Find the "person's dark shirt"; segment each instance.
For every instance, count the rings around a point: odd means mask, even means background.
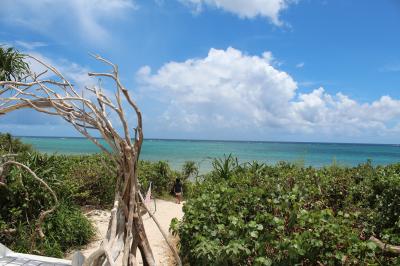
[[[179,183],[175,183],[174,188],[175,193],[181,193],[182,191],[182,185],[179,181]]]

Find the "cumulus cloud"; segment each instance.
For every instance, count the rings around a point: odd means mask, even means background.
[[[294,122],[301,123],[303,129],[313,132],[344,134],[349,134],[353,136],[361,136],[365,133],[369,133],[381,136],[393,131],[400,122],[400,101],[387,96],[382,96],[381,98],[370,103],[360,103],[339,92],[333,96],[325,92],[323,88],[319,88],[308,94],[299,94],[299,101],[293,101],[292,104],[294,115]]]
[[[142,67],[137,74],[138,80],[148,93],[152,93],[152,97],[157,97],[159,102],[165,105],[165,110],[160,117],[159,122],[170,128],[180,131],[196,131],[206,128],[210,131],[244,129],[247,133],[257,130],[261,132],[288,132],[292,134],[314,134],[360,136],[368,134],[382,135],[399,132],[400,118],[400,101],[384,95],[379,99],[370,103],[360,103],[341,93],[331,95],[322,88],[318,88],[309,93],[299,93],[296,81],[287,73],[276,68],[271,61],[272,57],[271,53],[267,52],[260,56],[249,55],[233,48],[229,48],[225,50],[211,49],[205,58],[190,59],[183,62],[169,62],[153,73],[149,66]]]
[[[165,65],[153,76],[149,67],[144,67],[138,71],[139,80],[145,84],[157,90],[157,94],[170,101],[168,109],[163,115],[166,120],[170,120],[175,114],[179,114],[179,119],[173,121],[178,125],[185,125],[192,129],[208,122],[220,127],[251,126],[274,122],[278,123],[275,118],[279,118],[276,114],[287,107],[280,103],[288,103],[294,96],[297,85],[293,79],[286,73],[275,69],[271,64],[271,53],[265,53],[262,57],[248,56],[233,48],[229,48],[225,51],[223,50],[211,49],[207,57],[203,59],[191,59],[181,63],[172,62]]]
[[[93,41],[101,41],[107,38],[109,34],[104,22],[120,18],[126,10],[133,9],[137,6],[132,0],[70,0],[66,1],[62,0],[37,0],[33,1],[27,0],[4,0],[1,4],[2,15],[0,19],[5,23],[24,26],[40,32],[44,34],[49,34],[58,36],[63,35],[64,39],[67,32],[74,34],[79,33],[86,38]]]
[[[283,24],[279,18],[280,12],[288,7],[292,3],[297,2],[293,0],[179,0],[183,3],[193,7],[196,12],[200,12],[204,5],[224,10],[237,15],[242,18],[246,18],[265,17],[270,19],[272,23],[279,26]]]

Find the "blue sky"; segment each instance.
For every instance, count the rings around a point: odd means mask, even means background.
[[[36,55],[57,66],[79,85],[91,82],[84,73],[103,67],[88,56],[88,52],[98,53],[119,65],[123,81],[138,100],[145,117],[145,136],[152,138],[237,139],[248,140],[320,141],[394,143],[400,143],[400,8],[400,3],[395,0],[296,0],[125,0],[51,1],[5,0],[2,6],[4,11],[0,21],[0,42],[17,47],[21,51]],[[26,111],[21,111],[0,119],[0,131],[8,131],[17,135],[76,136],[75,132],[67,125],[53,118]]]

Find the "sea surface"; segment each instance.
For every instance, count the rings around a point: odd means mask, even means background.
[[[354,166],[365,162],[370,159],[374,165],[384,165],[392,163],[400,162],[400,145],[360,144],[318,143],[274,142],[219,141],[197,140],[169,140],[149,139],[144,141],[140,158],[144,160],[156,161],[163,160],[168,161],[171,166],[175,169],[179,169],[185,161],[191,160],[196,162],[203,173],[210,169],[213,158],[220,158],[230,154],[237,157],[241,163],[254,161],[258,161],[270,164],[274,164],[280,161],[287,161],[306,166],[322,167],[334,163],[344,166]],[[98,148],[85,138],[21,137],[22,141],[33,145],[37,150],[48,153],[69,154],[89,154],[99,152]]]

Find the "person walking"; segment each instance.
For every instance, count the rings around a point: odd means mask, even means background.
[[[182,200],[183,192],[183,186],[180,179],[178,178],[177,178],[174,185],[174,192],[176,199],[176,200],[177,205],[178,203],[179,205]]]

